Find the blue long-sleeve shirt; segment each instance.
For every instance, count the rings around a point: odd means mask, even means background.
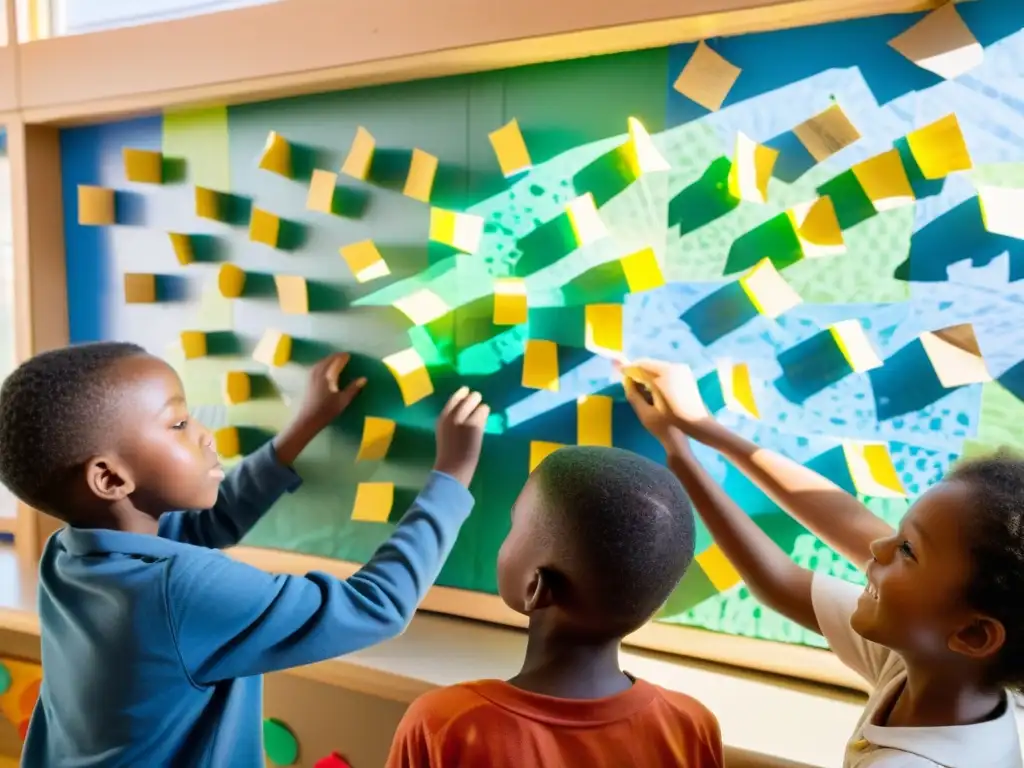
[[[170,513],[161,517],[158,536],[66,527],[50,539],[41,558],[39,595],[44,679],[21,759],[24,768],[226,768],[262,768],[262,673],[329,659],[377,643],[401,633],[437,575],[474,503],[469,491],[449,475],[432,473],[418,499],[367,565],[345,582],[318,572],[301,577],[269,574],[231,559],[216,549],[236,544],[282,494],[299,486],[299,476],[278,462],[271,445],[249,457],[225,479],[216,507],[208,511]]]

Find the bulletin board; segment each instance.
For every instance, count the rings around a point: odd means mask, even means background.
[[[1024,242],[1018,221],[1024,208],[1024,6],[1012,0],[950,5],[931,16],[884,17],[509,70],[261,103],[175,112],[61,132],[71,341],[127,338],[165,357],[181,372],[195,414],[214,428],[235,426],[244,452],[280,430],[304,388],[309,364],[332,350],[352,352],[349,376],[366,375],[371,383],[341,419],[310,446],[297,465],[305,484],[259,523],[244,543],[359,563],[369,559],[424,481],[433,457],[433,422],[445,398],[461,384],[479,389],[493,408],[474,488],[477,503],[437,583],[485,594],[496,594],[495,556],[509,528],[509,510],[544,444],[576,444],[583,402],[610,425],[612,443],[662,460],[660,449],[636,422],[595,336],[616,337],[607,324],[588,328],[588,307],[599,305],[621,321],[622,354],[684,361],[692,366],[718,419],[750,439],[820,470],[891,523],[960,456],[1004,445],[1024,448]],[[821,647],[824,641],[758,605],[699,527],[698,560],[655,620],[735,635]],[[859,580],[857,570],[792,521],[716,454],[697,447],[699,458],[734,499],[802,566]],[[429,372],[433,395],[407,405],[385,357],[413,348]],[[390,522],[351,520],[359,483],[393,482],[396,496]],[[557,349],[557,390],[523,387],[524,353],[538,339]],[[516,120],[530,166],[506,177],[489,135]],[[392,420],[397,427],[385,460],[356,461],[366,416]],[[338,249],[372,240],[389,273],[361,283]],[[472,247],[430,240],[433,209],[469,216]],[[114,218],[97,226],[81,224],[80,184],[114,191]],[[128,181],[123,150],[161,152],[159,184]],[[251,356],[269,328],[293,339],[289,363],[268,367]],[[526,289],[526,322],[495,326],[495,292]],[[304,277],[306,314],[282,313],[277,276]],[[437,159],[428,201],[409,179],[415,149]],[[222,380],[229,370],[251,373],[251,399],[225,405]],[[125,274],[154,275],[155,301],[125,303]],[[360,128],[374,140],[365,178],[338,172],[360,144]],[[326,211],[307,207],[316,171],[337,173]],[[226,264],[247,274],[242,296],[225,299],[217,281]],[[220,222],[197,216],[196,186],[219,192]],[[274,247],[250,239],[259,210],[278,218]],[[179,335],[185,330],[205,333],[207,355],[186,360]],[[425,289],[438,301],[414,319],[396,307]],[[170,233],[188,236],[190,264],[180,264]],[[289,160],[282,174],[274,156],[285,144]]]

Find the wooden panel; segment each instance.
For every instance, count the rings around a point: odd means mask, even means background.
[[[661,46],[695,38],[796,26],[853,17],[920,10],[937,5],[937,0],[695,0],[685,9],[675,0],[639,0],[635,2],[594,4],[581,0],[552,3],[542,0],[525,0],[512,6],[477,0],[448,0],[411,4],[403,0],[378,0],[353,13],[351,4],[329,0],[292,0],[245,9],[86,35],[46,40],[20,47],[20,104],[28,121],[78,120],[191,103],[253,100],[298,93],[428,77]]]

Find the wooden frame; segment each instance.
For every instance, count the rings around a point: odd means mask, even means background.
[[[594,5],[586,0],[523,0],[511,14],[505,6],[496,14],[493,0],[447,0],[410,4],[404,0],[377,0],[352,16],[350,4],[329,0],[296,0],[156,24],[19,44],[14,0],[4,0],[9,44],[0,48],[0,124],[6,124],[12,181],[16,300],[16,347],[19,360],[69,342],[61,196],[59,124],[105,120],[173,106],[235,103],[328,90],[439,76],[666,45],[679,41],[798,26],[885,13],[921,11],[941,5],[943,0],[694,0],[684,9],[677,0],[642,0]],[[632,645],[860,689],[862,683],[829,652],[652,623],[628,639]],[[439,587],[430,590],[423,609],[520,627],[524,621],[492,596]],[[346,578],[358,565],[272,550],[237,548],[233,556],[269,571],[299,573],[319,569]],[[57,522],[20,504],[15,541],[23,561],[33,564]]]

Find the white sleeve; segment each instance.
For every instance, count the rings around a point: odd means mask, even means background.
[[[863,588],[833,576],[815,573],[812,580],[812,601],[815,614],[820,629],[831,649],[841,661],[867,680],[873,686],[877,684],[884,665],[892,653],[889,649],[864,639],[852,629],[850,622]]]

